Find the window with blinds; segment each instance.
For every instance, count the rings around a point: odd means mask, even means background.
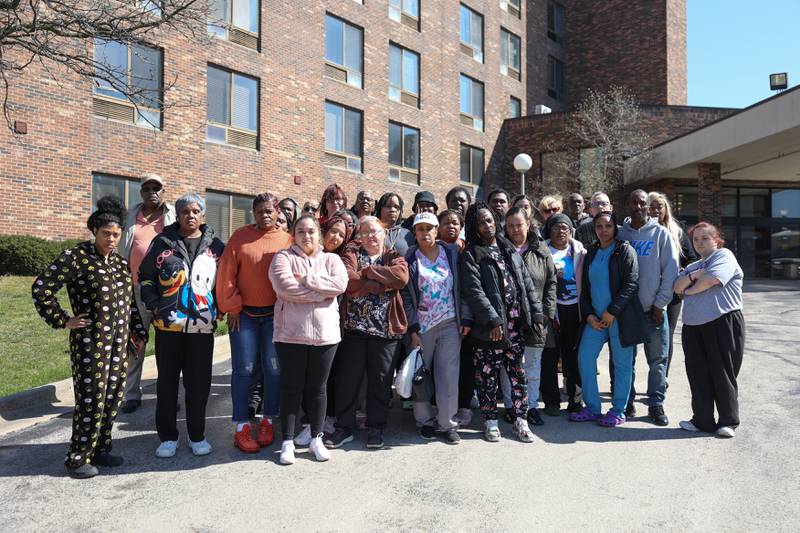
[[[483,63],[483,16],[477,12],[462,4],[460,6],[460,46],[462,53],[472,58],[479,63]]]
[[[206,137],[208,141],[258,150],[259,83],[258,79],[214,66],[209,65],[207,69],[207,120]]]
[[[231,194],[220,192],[206,191],[206,224],[213,228],[217,236],[226,243],[234,231],[245,225],[254,223],[254,218],[252,212],[252,197]]]
[[[128,209],[141,202],[140,187],[140,180],[132,178],[128,178],[101,174],[92,174],[92,210],[94,210],[97,200],[108,195],[113,195],[119,198]]]

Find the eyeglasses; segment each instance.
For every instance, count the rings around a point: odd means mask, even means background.
[[[552,207],[554,208],[545,209],[544,208],[543,213],[552,213],[561,211],[561,208],[559,207]]]
[[[383,233],[384,231],[382,228],[381,230],[366,232],[361,234],[363,237],[368,238],[374,238]]]
[[[162,186],[158,185],[153,185],[155,186],[142,186],[141,189],[142,192],[159,192],[162,190]]]
[[[604,201],[595,201],[591,203],[592,208],[593,207],[598,207],[609,206],[610,204],[610,202]]]

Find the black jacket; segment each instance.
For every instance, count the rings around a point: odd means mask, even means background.
[[[615,318],[619,326],[621,344],[626,347],[638,344],[644,341],[646,336],[646,329],[644,312],[638,297],[638,261],[635,250],[625,241],[616,240],[612,254],[609,261],[609,278],[612,300],[607,309]],[[599,243],[595,243],[589,250],[583,264],[582,291],[580,305],[582,323],[584,327],[589,327],[585,319],[591,314],[596,314],[591,302],[591,290],[589,278],[589,267],[599,248]]]
[[[546,243],[540,237],[536,230],[531,230],[528,235],[528,249],[521,255],[532,279],[537,295],[542,300],[543,313],[546,319],[546,338],[554,335],[549,321],[555,317],[557,307],[556,302],[557,276],[556,270],[552,256]],[[546,346],[546,339],[542,339],[540,343],[529,343],[530,346],[541,347]],[[554,343],[554,339],[550,342]]]
[[[497,262],[490,256],[490,246],[470,244],[460,258],[461,282],[461,295],[468,305],[473,316],[472,320],[461,320],[464,325],[471,327],[469,336],[475,344],[481,347],[502,348],[509,347],[508,338],[509,334],[506,304],[503,297],[503,278]],[[510,267],[520,295],[520,305],[523,335],[527,345],[543,346],[545,337],[544,318],[542,304],[529,273],[523,262],[522,257],[516,252],[511,243],[502,237],[497,237],[497,244],[506,262]],[[491,341],[489,334],[491,329],[502,324],[504,331],[503,339],[498,342]]]

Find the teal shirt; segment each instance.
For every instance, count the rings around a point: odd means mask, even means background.
[[[605,248],[599,248],[596,253],[589,266],[588,272],[591,292],[592,306],[597,317],[599,317],[606,311],[612,300],[609,276],[609,261],[615,247],[615,243],[613,242]]]

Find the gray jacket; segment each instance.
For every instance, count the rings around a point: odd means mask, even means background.
[[[136,218],[144,203],[139,203],[129,210],[128,213],[118,249],[118,253],[128,261],[130,258],[130,252],[134,238],[135,230]],[[163,227],[165,228],[174,223],[177,219],[175,209],[173,205],[165,202],[162,208],[164,215],[164,220]]]
[[[659,224],[657,218],[650,218],[638,231],[630,226],[630,218],[626,218],[625,222],[619,230],[617,238],[621,240],[628,241],[635,251],[638,259],[639,282],[638,295],[643,309],[646,313],[654,306],[664,310],[671,301],[673,293],[672,288],[678,274],[678,258],[667,229]]]

